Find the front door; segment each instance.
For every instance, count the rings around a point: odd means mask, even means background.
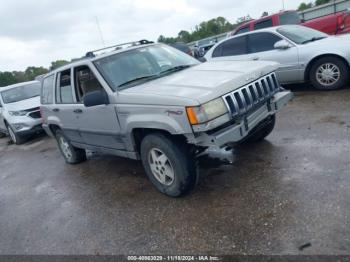
[[[95,75],[87,65],[75,67],[74,72],[75,94],[77,102],[77,106],[74,113],[78,119],[79,131],[85,144],[97,147],[101,147],[107,149],[111,149],[124,150],[125,148],[120,133],[120,127],[116,111],[115,104],[92,106],[94,107],[85,107],[83,104],[83,98],[87,93],[95,91],[106,91],[95,76]]]
[[[247,54],[249,60],[257,60],[274,61],[280,63],[280,67],[277,71],[277,75],[280,82],[285,83],[297,82],[301,81],[303,77],[302,73],[302,69],[299,64],[299,59],[298,48],[294,45],[287,49],[275,49],[274,45],[279,41],[283,40],[281,37],[269,32],[257,32],[249,35],[248,42],[248,56]]]

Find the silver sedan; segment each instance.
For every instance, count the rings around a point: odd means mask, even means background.
[[[262,60],[275,61],[281,64],[277,72],[279,80],[283,84],[310,82],[315,88],[325,90],[331,90],[340,88],[346,85],[349,79],[350,70],[350,35],[336,36],[331,36],[315,30],[306,27],[295,25],[282,26],[263,29],[231,37],[223,40],[210,49],[205,56],[206,60]]]

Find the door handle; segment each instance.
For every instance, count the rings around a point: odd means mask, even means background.
[[[83,110],[81,109],[76,109],[74,110],[73,111],[73,112],[78,114],[83,113]]]
[[[251,59],[255,61],[259,60],[259,57],[254,57]]]
[[[61,111],[57,108],[52,109],[53,112],[57,112]]]

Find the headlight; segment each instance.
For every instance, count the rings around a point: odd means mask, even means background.
[[[9,111],[9,114],[12,116],[24,116],[29,112],[23,111]]]
[[[27,125],[23,123],[16,123],[18,124],[13,124],[13,127],[17,130],[24,129],[22,128],[27,127]]]
[[[187,107],[186,109],[189,120],[192,125],[195,125],[204,123],[226,114],[228,110],[222,98],[218,98],[200,106],[194,107]]]

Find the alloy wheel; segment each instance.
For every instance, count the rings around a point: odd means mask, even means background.
[[[62,151],[64,155],[67,159],[71,159],[73,155],[69,144],[64,137],[61,136],[59,139],[59,144]]]
[[[154,176],[160,183],[164,185],[169,186],[173,183],[175,179],[175,175],[173,167],[168,157],[160,149],[154,148],[150,150],[148,160],[151,171]]]
[[[324,86],[329,86],[333,85],[337,82],[338,82],[341,76],[340,70],[338,66],[332,63],[325,63],[318,67],[317,71],[316,72],[316,79],[318,82],[320,84]]]
[[[9,125],[8,130],[8,131],[12,141],[15,143],[17,142],[16,136],[13,131],[11,127]]]

